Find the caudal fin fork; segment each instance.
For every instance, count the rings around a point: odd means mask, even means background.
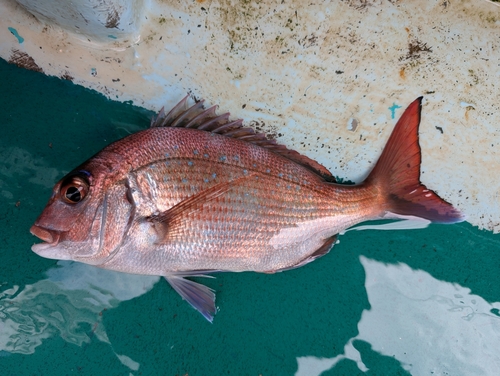
[[[464,220],[463,214],[420,182],[421,151],[418,139],[418,131],[421,115],[421,96],[409,105],[397,123],[376,165],[366,180],[366,184],[373,184],[379,187],[385,199],[385,212],[392,213],[399,215],[421,217],[437,223],[456,223]]]

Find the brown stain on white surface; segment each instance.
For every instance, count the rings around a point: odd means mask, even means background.
[[[38,66],[33,58],[26,53],[17,49],[13,49],[11,54],[8,60],[9,63],[14,64],[18,66],[26,69],[35,71],[43,73],[43,69]]]

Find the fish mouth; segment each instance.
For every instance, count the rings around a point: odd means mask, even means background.
[[[60,232],[53,230],[46,229],[42,227],[36,226],[38,225],[33,225],[30,229],[31,234],[39,238],[49,245],[52,246],[56,246],[59,242],[60,236],[61,236]]]
[[[31,249],[37,254],[42,257],[50,259],[63,260],[72,260],[71,256],[67,249],[60,243],[61,233],[57,231],[43,228],[36,225],[33,225],[30,230],[31,233],[39,238],[44,241],[44,243],[34,244]]]

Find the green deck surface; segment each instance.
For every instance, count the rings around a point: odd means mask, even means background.
[[[250,273],[223,273],[205,283],[217,290],[218,311],[213,324],[207,322],[174,292],[163,279],[152,286],[151,277],[130,279],[142,293],[124,302],[102,287],[100,279],[114,281],[113,273],[73,263],[42,259],[29,249],[37,240],[28,231],[49,198],[53,184],[66,173],[111,142],[148,126],[152,113],[133,105],[110,101],[100,94],[59,79],[24,70],[0,61],[0,375],[253,375],[294,375],[298,368],[297,357],[333,358],[344,353],[345,344],[358,335],[362,314],[370,312],[371,307],[365,286],[365,270],[359,257],[395,267],[401,263],[414,270],[423,271],[436,280],[461,286],[489,303],[500,302],[499,266],[500,262],[500,244],[498,235],[478,230],[467,223],[455,225],[432,225],[424,230],[400,231],[352,231],[340,237],[340,241],[328,255],[302,268],[273,275]],[[367,371],[362,372],[351,358],[341,360],[321,375],[409,375],[416,364],[403,364],[391,353],[387,353],[362,339],[354,339],[352,345],[359,353]],[[429,346],[439,329],[433,320],[431,336],[426,330],[425,317],[417,323],[407,321],[408,328],[421,325],[419,346]],[[500,330],[498,308],[488,312],[497,336]],[[108,297],[107,303],[94,301],[96,290]],[[405,310],[388,298],[386,304],[390,310]],[[450,371],[429,369],[427,374],[455,374]],[[119,275],[115,283],[122,283],[129,276]],[[316,375],[322,372],[310,368],[306,374]],[[79,283],[95,290],[89,294]],[[481,346],[475,338],[469,346]],[[473,325],[473,321],[464,320],[464,325]],[[451,350],[443,347],[443,356]],[[443,326],[448,319],[440,317]]]

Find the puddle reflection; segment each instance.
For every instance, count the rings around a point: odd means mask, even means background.
[[[120,302],[132,299],[149,291],[160,277],[131,275],[104,270],[84,264],[68,261],[59,261],[57,266],[47,271],[48,278],[26,286],[21,290],[18,285],[0,292],[0,353],[6,356],[10,353],[32,354],[45,339],[58,335],[66,341],[80,346],[84,343],[89,343],[92,336],[111,345],[101,320],[103,311],[117,306]],[[134,371],[140,366],[127,356],[116,354],[122,363]]]
[[[383,356],[394,358],[400,363],[400,367],[414,375],[432,374],[469,375],[497,375],[500,367],[500,318],[498,314],[500,307],[500,302],[489,303],[479,296],[471,293],[470,289],[451,283],[437,280],[425,271],[414,270],[405,264],[389,265],[363,257],[359,257],[366,274],[365,286],[371,308],[364,311],[358,326],[359,335],[349,340],[344,349],[344,353],[333,358],[320,358],[309,356],[296,358],[299,366],[295,376],[318,375],[334,367],[342,360],[350,360],[355,362],[362,372],[370,369],[363,361],[363,351],[359,351],[357,344],[362,341],[371,345],[371,350]]]

